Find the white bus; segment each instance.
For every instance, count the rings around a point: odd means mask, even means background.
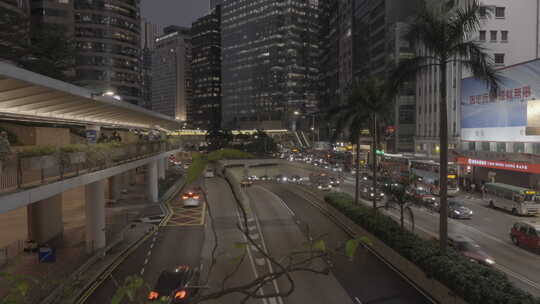
[[[437,162],[429,160],[410,160],[410,173],[417,177],[422,181],[419,182],[429,189],[431,193],[435,195],[439,195],[440,164]],[[447,192],[449,196],[454,196],[458,193],[459,189],[458,184],[457,165],[453,163],[448,163],[448,192]]]
[[[529,189],[511,185],[500,183],[485,183],[485,189],[484,200],[488,203],[491,208],[499,208],[507,210],[516,215],[535,215],[539,213],[540,209],[540,197],[536,191]]]

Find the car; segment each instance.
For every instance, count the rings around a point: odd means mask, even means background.
[[[154,302],[180,304],[186,304],[197,294],[199,287],[197,286],[199,279],[200,273],[198,269],[193,269],[186,265],[182,265],[171,271],[166,270],[161,272],[155,285],[148,294],[147,301]]]
[[[270,179],[270,177],[266,175],[261,175],[263,176],[260,176],[259,180],[262,181],[269,181]]]
[[[253,182],[249,177],[245,177],[241,180],[240,185],[244,187],[248,187],[252,185],[253,183]]]
[[[189,190],[191,191],[184,192],[182,195],[183,206],[186,207],[198,207],[200,204],[200,197],[201,197],[200,193],[195,191],[196,190]]]
[[[494,258],[490,256],[475,242],[471,239],[462,235],[455,234],[451,234],[448,238],[449,245],[453,248],[460,254],[467,258],[472,262],[478,263],[487,266],[494,266],[495,262]]]
[[[344,169],[340,166],[334,166],[333,168],[332,166],[332,171],[337,172],[342,172],[343,170]]]
[[[512,227],[510,233],[510,237],[513,243],[517,246],[521,246],[529,249],[535,251],[540,252],[540,223],[536,222],[516,222]]]
[[[460,202],[453,200],[449,201],[448,202],[448,217],[458,219],[471,219],[473,214],[472,210],[465,206]]]
[[[320,183],[317,185],[317,189],[324,191],[332,191],[330,190],[334,187],[330,184]]]
[[[215,176],[214,169],[208,168],[206,170],[205,168],[204,177],[207,178],[213,178]]]
[[[252,181],[256,181],[259,180],[259,176],[258,178],[256,175],[252,175],[247,178]]]
[[[374,196],[377,199],[375,200],[380,200],[384,199],[385,195],[384,192],[383,192],[378,189],[377,188],[375,192],[373,187],[368,187],[364,186],[361,190],[360,194],[363,198],[371,200],[372,200]]]
[[[289,180],[288,177],[281,174],[279,174],[275,176],[274,179],[278,182],[286,183]]]
[[[160,215],[152,216],[140,218],[134,221],[139,222],[151,224],[159,224],[165,216],[162,214]]]
[[[420,186],[418,187],[412,187],[408,189],[408,193],[416,200],[421,203],[424,204],[428,207],[432,207],[436,209],[437,209],[438,204],[435,196],[429,192],[426,188]]]
[[[333,187],[338,187],[341,183],[340,179],[338,178],[333,177],[329,177],[330,183]]]
[[[302,177],[301,177],[297,175],[293,175],[292,177],[291,175],[290,181],[294,183],[299,183],[303,180]]]

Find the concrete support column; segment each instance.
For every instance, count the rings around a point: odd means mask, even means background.
[[[482,142],[478,142],[478,140],[475,144],[475,151],[482,151]]]
[[[121,175],[117,175],[115,176],[111,176],[109,179],[109,199],[113,201],[117,201],[120,197],[122,184]]]
[[[493,152],[497,152],[497,143],[495,142],[490,142],[490,151]]]
[[[40,244],[45,243],[62,236],[63,230],[62,194],[58,194],[47,199],[33,203],[27,206],[27,215],[28,237],[29,240],[35,241]]]
[[[165,177],[165,169],[163,159],[158,159],[157,162],[158,178],[160,179],[164,179]]]
[[[533,148],[533,143],[524,143],[524,153],[534,154],[532,153],[534,153]]]
[[[130,173],[131,172],[127,171],[123,173],[122,174],[122,190],[126,189],[124,190],[128,191],[129,190],[130,178]]]
[[[147,164],[147,181],[146,179],[147,187],[147,191],[149,199],[151,203],[157,203],[158,201],[158,166],[159,160],[155,160]]]
[[[105,247],[106,243],[105,210],[105,180],[102,180],[86,185],[85,190],[85,195],[86,203],[85,201],[86,223],[86,248],[88,253],[93,253],[94,251]]]
[[[133,169],[128,171],[128,183],[131,185],[135,185],[136,183],[136,173],[137,175],[136,169]]]
[[[513,153],[514,151],[514,144],[511,142],[507,142],[506,145],[506,152],[509,153]]]

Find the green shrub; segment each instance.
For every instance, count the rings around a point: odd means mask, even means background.
[[[445,255],[440,251],[437,240],[425,240],[411,232],[400,228],[399,224],[389,217],[379,212],[374,212],[372,208],[362,205],[355,205],[354,200],[350,195],[343,193],[333,193],[325,196],[325,201],[331,205],[378,238],[401,255],[419,267],[429,276],[439,281],[469,303],[498,304],[518,303],[523,304],[539,304],[540,300],[512,285],[505,274],[496,270],[470,261],[450,248]]]
[[[64,153],[84,152],[85,152],[89,149],[88,145],[84,144],[71,144],[69,145],[63,146],[59,148],[60,151]]]
[[[36,147],[28,148],[24,150],[17,153],[18,156],[22,158],[29,157],[34,157],[51,155],[57,152],[59,150],[55,147],[51,146],[38,146]]]

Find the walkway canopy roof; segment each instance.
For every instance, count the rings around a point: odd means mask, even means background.
[[[120,101],[108,96],[93,97],[90,90],[57,80],[19,68],[10,64],[0,62],[0,118],[18,120],[37,121],[55,123],[70,123],[82,125],[95,125],[128,128],[138,128],[149,129],[158,127],[169,130],[176,130],[180,128],[180,122],[169,117],[126,102]]]

